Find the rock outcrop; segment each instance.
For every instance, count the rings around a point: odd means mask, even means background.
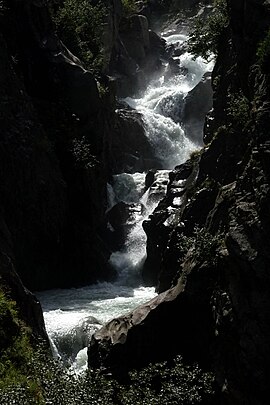
[[[120,19],[119,26],[119,30],[112,51],[108,68],[108,73],[114,77],[117,82],[117,96],[122,97],[132,96],[145,89],[150,79],[154,78],[155,76],[163,67],[162,61],[168,60],[168,55],[165,44],[165,41],[154,32],[150,30],[148,19],[143,15],[134,14]]]
[[[129,173],[140,172],[157,166],[157,162],[155,162],[154,150],[147,137],[145,131],[145,126],[142,117],[142,115],[135,110],[128,107],[125,107],[121,106],[116,111],[114,134],[111,143],[111,152],[110,150],[112,172],[115,174],[124,172]]]
[[[203,141],[202,136],[206,114],[211,110],[212,106],[213,93],[211,83],[211,72],[209,72],[204,75],[202,79],[187,95],[184,100],[184,103],[181,120],[186,133],[188,138],[192,140],[194,143],[203,146]]]
[[[17,302],[22,319],[33,328],[34,333],[47,339],[40,304],[27,288],[33,291],[57,287],[77,286],[102,280],[112,280],[116,273],[107,262],[111,252],[104,236],[106,226],[107,182],[112,174],[124,170],[130,171],[141,170],[146,160],[152,161],[152,151],[145,137],[143,125],[140,116],[130,109],[123,107],[116,113],[115,95],[121,93],[120,88],[127,79],[128,87],[121,92],[127,94],[145,86],[153,72],[161,66],[161,55],[165,55],[164,41],[149,29],[146,17],[138,14],[123,17],[122,1],[118,0],[106,0],[107,18],[104,28],[103,70],[99,78],[101,84],[77,57],[68,50],[58,37],[45,0],[12,0],[0,4],[0,124],[1,128],[0,151],[0,207],[1,219],[0,224],[1,284],[10,291],[11,297]],[[129,129],[129,143],[123,148],[123,130]],[[122,67],[129,70],[121,79]],[[114,78],[105,75],[113,73],[118,76]]]
[[[106,130],[107,120],[110,113],[103,108],[96,81],[91,73],[85,70],[79,60],[67,50],[54,33],[54,28],[49,15],[46,2],[41,2],[13,0],[5,11],[1,27],[1,117],[1,208],[13,247],[13,253],[16,263],[16,269],[26,286],[33,290],[61,286],[76,285],[95,281],[99,278],[111,278],[113,274],[106,264],[110,253],[101,238],[101,229],[105,217],[106,187],[108,172],[106,153]]]
[[[158,296],[127,316],[113,320],[94,335],[89,348],[89,366],[104,367],[119,376],[130,369],[179,354],[188,362],[195,360],[204,368],[214,371],[221,396],[219,403],[229,405],[251,404],[266,405],[268,396],[267,383],[270,360],[269,346],[270,332],[270,291],[268,266],[270,249],[269,180],[270,167],[268,157],[270,152],[269,135],[269,48],[266,44],[270,21],[269,2],[249,0],[245,1],[228,1],[229,24],[220,35],[220,45],[212,80],[214,95],[213,110],[206,121],[204,139],[207,146],[183,166],[176,168],[171,177],[166,198],[162,201],[145,227],[148,237],[148,256],[144,271],[146,281],[157,286]],[[264,54],[259,54],[258,49],[264,50]]]

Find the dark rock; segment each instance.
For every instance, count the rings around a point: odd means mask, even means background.
[[[150,188],[153,183],[154,183],[155,179],[155,175],[156,171],[154,170],[149,170],[146,175],[145,180],[145,191]]]
[[[3,253],[5,250],[4,244],[5,240],[4,236],[7,230],[3,228],[3,223],[1,220],[0,230],[1,234],[0,245],[1,250],[0,257],[0,279],[1,289],[4,289],[12,300],[14,300],[18,309],[20,318],[24,321],[27,326],[31,327],[31,333],[35,339],[42,339],[45,344],[49,347],[49,339],[46,332],[41,306],[36,297],[27,289],[23,285],[20,278],[16,272],[14,267],[13,260],[7,253]]]
[[[185,98],[184,103],[181,119],[184,126],[187,137],[197,144],[202,145],[204,123],[206,115],[211,109],[213,104],[213,92],[211,84],[211,73],[206,73],[203,77],[199,84],[190,91]]]
[[[179,123],[181,122],[183,112],[184,104],[184,97],[183,93],[179,92],[177,92],[174,94],[168,95],[160,100],[156,108],[157,112],[163,115],[163,116],[170,117],[174,122]]]
[[[35,290],[61,286],[78,285],[95,281],[99,278],[114,274],[107,264],[111,252],[101,239],[101,230],[104,225],[106,188],[108,173],[105,160],[108,150],[104,139],[108,117],[103,112],[96,82],[92,74],[83,68],[80,61],[66,49],[54,33],[54,27],[50,18],[46,2],[12,0],[6,12],[0,35],[1,47],[1,101],[0,110],[1,130],[1,205],[5,214],[5,220],[11,236],[17,271],[28,288]],[[80,269],[75,275],[74,268]],[[93,266],[89,272],[90,261]],[[16,55],[15,59],[10,55]]]
[[[182,54],[186,52],[186,48],[185,44],[182,44],[182,45],[174,49],[173,56],[174,57],[178,57],[182,55]]]
[[[126,203],[122,201],[120,201],[120,202],[113,206],[107,214],[107,218],[112,227],[115,229],[119,226],[123,226],[127,221],[129,217],[129,204]]]
[[[145,89],[150,79],[152,79],[154,74],[162,69],[162,60],[167,59],[166,45],[165,41],[149,28],[148,19],[143,15],[134,14],[129,17],[123,17],[120,21],[114,46],[111,52],[109,71],[111,75],[115,77],[117,81],[117,92],[118,96],[123,97],[131,96]]]
[[[132,368],[140,367],[149,363],[167,359],[179,352],[179,347],[184,348],[192,358],[200,359],[202,364],[206,366],[205,361],[209,352],[214,335],[211,317],[211,309],[209,305],[209,291],[205,288],[209,279],[209,274],[206,268],[199,274],[195,269],[194,265],[189,265],[187,280],[183,276],[175,287],[159,295],[155,298],[139,307],[127,315],[113,320],[96,332],[91,340],[88,352],[89,367],[104,367],[110,372],[118,376]],[[176,311],[180,323],[175,324],[174,315]],[[196,295],[200,302],[198,306],[194,305]],[[162,350],[160,350],[160,342],[162,342]],[[187,333],[191,329],[193,333]],[[188,278],[192,279],[192,284]]]
[[[109,245],[113,251],[119,250],[123,244],[129,228],[127,224],[128,220],[130,216],[130,206],[126,202],[120,201],[111,208],[107,213],[107,218],[109,225],[110,223],[109,231],[107,231],[107,236]]]
[[[229,405],[252,404],[265,405],[268,397],[270,320],[269,238],[270,226],[269,217],[270,178],[269,109],[269,65],[258,65],[257,55],[258,43],[264,39],[269,27],[270,17],[268,3],[260,0],[228,1],[229,27],[221,34],[219,51],[213,73],[213,110],[206,128],[207,146],[190,166],[186,165],[177,179],[177,170],[171,173],[168,192],[144,226],[148,238],[145,280],[148,284],[161,282],[160,289],[174,285],[128,315],[111,321],[93,336],[88,353],[90,366],[103,367],[118,376],[132,368],[165,359],[180,353],[188,361],[198,361],[201,366],[214,371],[221,396],[218,403]],[[175,193],[180,196],[184,198],[177,210],[178,220],[168,223]],[[178,252],[181,243],[188,242],[185,253]],[[237,110],[242,101],[247,111]],[[234,95],[238,101],[234,103],[228,94]],[[194,113],[190,108],[189,117]]]
[[[181,210],[183,210],[188,199],[190,190],[193,186],[194,178],[196,176],[197,168],[196,162],[191,160],[177,167],[170,174],[170,180],[167,189],[166,197],[160,202],[149,219],[143,222],[143,227],[147,236],[147,256],[142,271],[142,275],[145,285],[160,286],[162,292],[164,287],[161,287],[160,282],[162,263],[172,233],[175,227],[179,227],[179,219]],[[163,277],[162,285],[171,285],[172,280],[169,276],[177,271],[173,269],[170,270],[170,275],[166,275],[167,271],[167,267]],[[177,198],[177,207],[175,205]]]
[[[114,173],[119,173],[124,172],[133,173],[137,171],[141,172],[156,166],[154,152],[150,143],[146,135],[144,125],[141,114],[130,108],[120,109],[116,110],[116,127],[114,131],[114,136],[112,140],[112,149],[111,153],[112,159],[116,158],[112,163]]]

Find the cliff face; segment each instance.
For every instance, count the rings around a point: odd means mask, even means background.
[[[146,17],[135,15],[124,16],[121,0],[109,0],[105,2],[106,12],[102,42],[103,71],[99,72],[99,82],[78,58],[70,52],[58,37],[45,0],[13,0],[0,3],[0,129],[0,217],[1,283],[10,288],[16,301],[22,303],[21,307],[27,322],[44,332],[44,327],[40,310],[35,299],[24,287],[34,290],[81,285],[115,278],[115,272],[108,264],[110,251],[106,241],[106,201],[107,183],[112,173],[127,170],[140,170],[141,155],[152,156],[144,135],[144,130],[140,116],[124,106],[116,111],[115,93],[129,93],[145,86],[148,74],[161,66],[160,56],[165,53],[163,41],[149,30]],[[126,126],[130,129],[131,144],[122,142]],[[137,149],[133,143],[139,132],[141,141]],[[36,319],[32,312],[40,313]],[[107,74],[114,74],[115,78],[108,77]]]
[[[251,0],[241,1],[228,1],[229,25],[221,34],[217,59],[212,78],[214,97],[213,109],[205,124],[205,146],[202,152],[172,172],[166,198],[160,203],[150,221],[144,224],[148,238],[147,257],[144,273],[147,284],[157,285],[159,296],[125,317],[111,322],[94,335],[89,352],[89,365],[104,366],[114,371],[132,368],[180,353],[187,361],[196,360],[203,367],[214,371],[221,394],[220,404],[266,404],[269,357],[270,320],[269,271],[269,180],[270,168],[268,156],[270,152],[269,133],[269,47],[267,38],[270,20],[269,2]],[[177,192],[182,199],[182,205],[176,209],[172,202]]]
[[[54,27],[49,16],[46,2],[22,1],[10,1],[4,14],[1,26],[1,191],[1,211],[10,237],[9,242],[12,247],[11,255],[15,261],[17,270],[26,285],[32,289],[42,289],[54,286],[75,285],[100,278],[113,276],[106,264],[109,252],[99,236],[103,220],[108,172],[105,159],[105,137],[107,120],[93,75],[82,67],[81,62],[67,50],[54,33]]]
[[[107,176],[108,171],[105,163],[104,142],[106,124],[95,78],[83,68],[79,60],[69,52],[56,36],[45,2],[15,0],[1,3],[0,18],[0,175],[0,284],[17,303],[20,316],[32,329],[33,333],[47,339],[40,305],[27,288],[34,290],[92,282],[99,278],[111,278],[114,274],[107,266],[109,251],[99,236],[103,221]]]

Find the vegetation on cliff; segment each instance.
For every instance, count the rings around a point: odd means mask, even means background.
[[[19,386],[26,387],[33,395],[36,388],[36,381],[30,377],[28,368],[34,353],[32,346],[30,342],[31,338],[31,329],[20,319],[16,305],[16,303],[10,299],[7,293],[0,289],[0,392],[13,387]]]
[[[103,2],[99,1],[92,5],[89,0],[64,0],[63,2],[57,1],[53,1],[50,8],[53,19],[56,25],[57,33],[68,49],[84,62],[86,68],[100,68],[102,65],[102,57],[101,53],[102,49],[102,42],[101,38],[103,33],[103,26],[105,22],[106,12],[106,8]]]
[[[136,2],[137,1],[131,0],[122,0],[123,10],[124,10],[124,14],[128,16],[129,15],[136,12],[138,9]]]
[[[214,0],[213,4],[213,8],[210,14],[206,16],[204,15],[196,17],[189,36],[188,44],[188,48],[191,53],[195,56],[201,56],[207,60],[216,56],[217,54],[223,31],[225,30],[229,23],[228,16],[226,0]]]
[[[264,71],[265,69],[264,68],[269,61],[270,55],[270,29],[269,29],[266,34],[264,38],[259,42],[256,54],[259,63],[263,69]]]
[[[199,404],[203,401],[209,405],[213,403],[215,388],[213,374],[203,372],[196,364],[184,365],[180,356],[169,362],[152,364],[140,371],[131,371],[124,382],[118,381],[108,375],[103,375],[98,372],[89,370],[85,375],[76,376],[70,373],[57,362],[48,357],[42,348],[35,348],[34,351],[25,343],[24,358],[24,366],[18,369],[16,364],[15,372],[11,373],[10,368],[13,360],[9,358],[9,366],[6,379],[1,382],[0,389],[0,402],[6,405],[18,404],[23,405],[43,405],[47,404],[58,405],[84,405],[88,404],[125,405],[160,405],[160,403],[167,403],[171,405],[194,405]],[[0,366],[4,365],[1,361]]]
[[[164,311],[161,315],[179,328],[179,318],[184,326],[175,342],[176,349],[202,358],[218,377],[218,382],[228,404],[253,403],[263,404],[263,396],[267,394],[267,366],[265,362],[269,348],[269,236],[269,99],[269,66],[270,44],[268,2],[246,1],[244,10],[241,2],[217,0],[212,16],[198,22],[191,36],[190,50],[207,58],[215,54],[217,62],[213,73],[214,107],[206,122],[205,139],[206,146],[194,164],[197,168],[196,184],[188,193],[180,218],[182,226],[176,226],[164,243],[164,253],[155,255],[162,258],[161,271],[166,279],[164,286],[168,287],[181,277],[181,287],[186,284],[174,313]],[[61,277],[53,272],[64,262],[61,274],[73,279],[66,269],[74,264],[87,271],[102,243],[95,237],[101,223],[95,217],[102,218],[101,205],[106,183],[105,168],[102,164],[104,137],[103,113],[94,78],[82,69],[79,61],[69,55],[57,41],[48,47],[43,35],[51,24],[44,19],[44,32],[39,31],[32,20],[31,7],[24,9],[21,1],[12,3],[22,7],[23,29],[16,22],[21,16],[7,20],[18,30],[15,35],[5,26],[6,43],[1,35],[1,124],[5,131],[1,143],[1,173],[9,173],[1,194],[1,239],[2,248],[11,258],[13,246],[19,269],[29,283],[48,285],[51,276],[57,283]],[[85,377],[76,379],[49,357],[45,349],[38,349],[31,343],[31,331],[21,319],[15,304],[4,291],[0,291],[0,398],[3,403],[37,404],[50,403],[60,405],[93,403],[120,404],[194,404],[204,400],[211,404],[213,392],[213,374],[203,372],[196,365],[188,366],[179,358],[170,363],[158,363],[140,371],[131,371],[125,385],[92,371]],[[83,60],[83,65],[94,70],[102,65],[102,26],[106,12],[100,2],[66,0],[53,2],[52,11],[59,36],[71,51]],[[28,40],[32,54],[15,43],[21,33],[23,41]],[[133,14],[135,1],[122,1],[126,14]],[[162,343],[171,350],[172,339],[165,331]],[[0,1],[0,17],[3,16],[5,2]],[[161,317],[154,324],[159,332]],[[106,258],[104,253],[104,261],[97,263],[102,270]],[[157,332],[157,347],[160,348],[160,336]],[[37,280],[31,280],[33,268]],[[159,1],[164,7],[171,2]],[[2,222],[2,211],[8,213]],[[89,280],[83,273],[80,280]],[[143,323],[147,330],[147,318]],[[97,188],[96,179],[101,179]]]

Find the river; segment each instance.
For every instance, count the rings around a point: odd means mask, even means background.
[[[168,76],[169,65],[164,66],[164,72],[150,84],[144,93],[140,98],[128,98],[124,101],[142,114],[148,138],[155,151],[157,159],[162,163],[162,167],[155,173],[155,183],[145,192],[145,172],[131,174],[123,173],[114,176],[112,184],[108,184],[108,209],[118,202],[123,201],[128,204],[134,203],[126,240],[121,250],[112,254],[110,260],[118,273],[118,280],[113,283],[102,283],[75,289],[59,289],[35,293],[42,304],[46,328],[50,339],[54,357],[62,359],[67,366],[76,373],[82,373],[87,368],[87,345],[92,334],[106,322],[111,319],[128,312],[137,306],[147,301],[156,295],[154,288],[144,287],[140,277],[140,272],[146,253],[146,237],[142,227],[142,221],[149,216],[166,192],[166,187],[170,170],[187,160],[192,152],[202,147],[202,142],[192,142],[185,133],[179,122],[179,116],[185,97],[201,80],[205,72],[211,72],[214,63],[208,63],[199,57],[195,59],[189,53],[185,52],[173,58],[181,68],[175,74]],[[179,48],[187,39],[186,33],[169,30],[161,34],[168,44],[173,44]]]

